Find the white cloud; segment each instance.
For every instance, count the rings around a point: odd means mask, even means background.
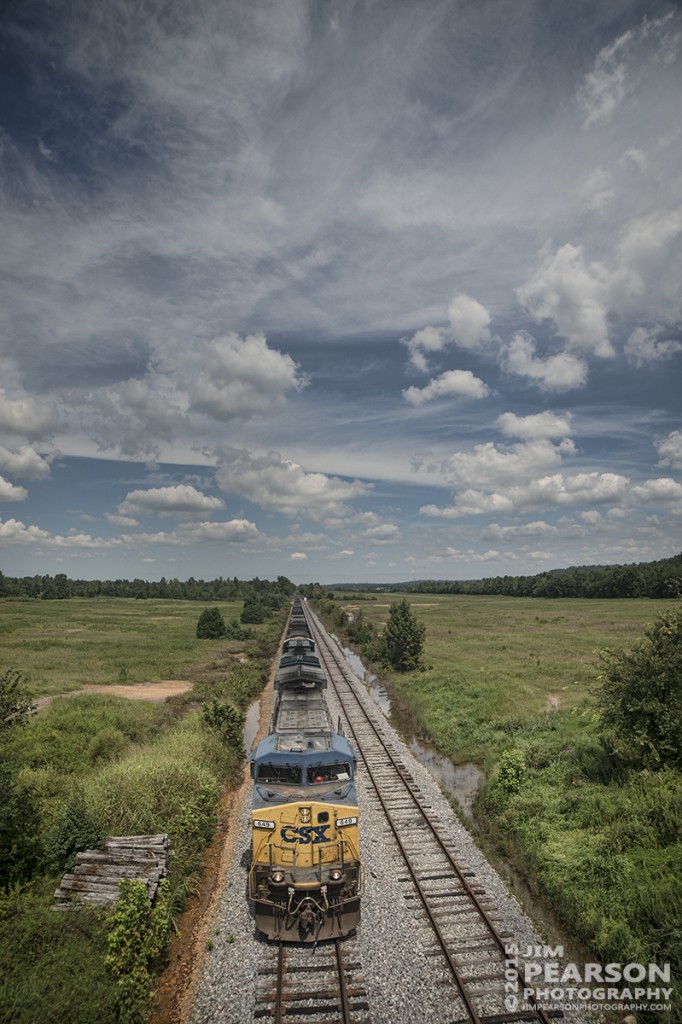
[[[118,508],[123,515],[132,514],[191,514],[204,513],[225,507],[222,499],[205,495],[191,485],[181,484],[144,490],[140,489],[129,492]]]
[[[428,364],[425,353],[430,353],[442,351],[448,341],[444,329],[428,326],[416,332],[410,339],[403,339],[403,343],[407,345],[410,353],[410,361],[415,368],[422,372],[428,372]]]
[[[535,356],[536,346],[535,338],[524,332],[517,332],[502,354],[501,361],[503,367],[507,372],[526,377],[536,383],[543,389],[549,391],[564,391],[583,386],[587,379],[587,366],[583,361],[570,354],[565,352],[542,359]]]
[[[138,526],[138,521],[132,517],[110,513],[105,513],[105,519],[113,525],[129,528],[133,528]]]
[[[496,423],[504,435],[526,439],[532,439],[566,437],[571,433],[572,414],[568,412],[560,416],[549,411],[522,417],[510,412],[502,414],[496,419]]]
[[[382,525],[371,527],[361,532],[362,538],[376,544],[389,544],[397,542],[400,537],[400,531],[398,526],[394,524],[382,524]]]
[[[224,445],[215,449],[218,462],[216,478],[221,488],[228,493],[238,493],[263,507],[289,515],[306,514],[314,518],[330,514],[339,514],[346,511],[345,503],[368,493],[373,486],[357,480],[349,482],[320,473],[305,471],[300,465],[282,458],[278,452],[271,452],[260,456]]]
[[[633,361],[636,366],[641,367],[653,362],[658,362],[669,358],[682,349],[682,342],[675,339],[662,337],[666,332],[659,324],[649,328],[643,327],[636,328],[629,336],[624,347],[625,354]]]
[[[427,326],[416,332],[410,339],[401,339],[408,347],[411,365],[421,372],[428,372],[428,355],[444,350],[449,343],[470,350],[477,350],[493,341],[490,329],[491,315],[479,301],[465,293],[459,292],[454,295],[448,307],[447,314],[449,323],[447,328]]]
[[[258,414],[269,413],[284,402],[288,392],[300,390],[306,386],[307,378],[298,375],[298,366],[290,356],[270,348],[263,333],[241,338],[233,332],[225,337],[200,345],[198,351],[192,351],[192,364],[201,369],[189,387],[190,408],[220,421],[251,417]]]
[[[115,548],[123,546],[124,542],[121,538],[94,538],[88,534],[74,530],[67,535],[52,535],[47,531],[34,525],[26,525],[22,522],[14,519],[10,519],[0,523],[0,540],[8,544],[36,544],[42,547],[91,550]]]
[[[300,561],[307,560],[308,556],[305,552],[292,552],[290,555],[290,560],[295,561]]]
[[[444,461],[443,470],[457,483],[484,486],[497,486],[517,480],[525,481],[561,462],[563,456],[576,454],[573,442],[566,439],[556,446],[544,437],[502,448],[490,442],[476,445],[472,452],[457,452]]]
[[[490,325],[491,321],[490,313],[482,304],[472,297],[464,293],[457,293],[453,298],[448,308],[448,315],[450,323],[450,334],[455,343],[462,348],[474,350],[491,341]]]
[[[212,521],[180,524],[174,531],[160,531],[155,533],[127,534],[122,538],[128,545],[151,544],[158,544],[178,546],[192,546],[196,544],[211,544],[248,542],[257,540],[260,535],[255,523],[245,519],[234,519],[229,521],[217,522]]]
[[[468,370],[449,370],[429,382],[424,388],[410,387],[402,392],[403,396],[410,404],[417,405],[439,398],[457,396],[479,399],[486,397],[489,393],[489,389],[485,383]]]
[[[487,526],[482,533],[482,536],[506,541],[512,539],[541,536],[555,535],[559,532],[557,527],[540,520],[533,522],[505,527],[496,523],[492,523]]]
[[[602,357],[612,356],[614,351],[608,335],[607,314],[607,292],[609,273],[603,265],[596,263],[586,266],[582,247],[566,243],[553,254],[545,249],[542,264],[532,278],[515,290],[520,302],[536,320],[550,319],[555,323],[558,334],[566,339],[570,346],[590,352]]]
[[[422,506],[420,512],[431,517],[456,518],[499,511],[520,513],[536,509],[549,509],[557,507],[608,505],[625,508],[658,502],[679,502],[682,498],[682,485],[668,478],[649,480],[634,486],[628,477],[614,473],[600,473],[596,472],[569,474],[558,473],[529,480],[526,484],[509,486],[489,493],[476,489],[469,489],[457,496],[451,506],[441,507],[433,505]]]
[[[633,488],[633,493],[640,503],[646,504],[654,502],[665,502],[672,501],[679,502],[682,498],[682,485],[670,478],[659,478],[646,481],[643,485],[638,485]]]
[[[675,469],[682,469],[682,431],[673,431],[664,440],[654,443],[657,449],[660,457],[658,465],[663,466],[668,466]]]
[[[10,398],[4,389],[0,388],[0,432],[27,437],[34,440],[50,435],[56,428],[59,422],[56,408],[52,402],[39,401],[30,397]]]
[[[44,479],[50,476],[50,462],[40,455],[32,446],[25,446],[13,451],[0,445],[0,467],[18,476],[33,479]]]
[[[23,487],[14,485],[0,475],[0,500],[9,502],[24,501],[28,496],[28,491]]]

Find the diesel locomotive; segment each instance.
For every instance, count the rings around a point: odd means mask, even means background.
[[[282,941],[315,942],[348,934],[359,924],[363,877],[359,846],[359,817],[355,782],[356,756],[349,742],[333,725],[324,697],[327,679],[317,657],[301,600],[295,598],[275,679],[276,702],[270,734],[257,746],[250,759],[253,781],[252,824],[252,860],[249,876],[249,897],[254,902],[256,927],[270,938]]]

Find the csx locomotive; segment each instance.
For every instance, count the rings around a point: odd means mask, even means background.
[[[333,728],[324,697],[326,677],[315,651],[301,600],[295,598],[275,679],[276,702],[272,730],[251,755],[251,768],[254,781],[252,811],[252,862],[249,875],[249,895],[254,903],[257,928],[273,939],[308,942],[339,937],[352,931],[359,922],[363,877],[359,848],[358,805],[355,785],[356,755],[346,738]]]

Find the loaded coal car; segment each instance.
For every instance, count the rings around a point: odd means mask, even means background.
[[[295,702],[300,695],[289,694],[282,699],[292,707],[278,715],[278,730],[262,740],[252,755],[253,792],[252,817],[252,862],[249,874],[249,897],[254,902],[256,926],[270,938],[282,941],[311,942],[348,935],[359,923],[363,878],[359,847],[358,805],[355,783],[356,757],[346,738],[330,729],[322,698],[304,695],[303,707]],[[297,730],[288,727],[293,719],[298,725],[303,717],[309,727]],[[314,722],[324,720],[322,728]]]

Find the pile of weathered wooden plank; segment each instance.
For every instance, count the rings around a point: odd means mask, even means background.
[[[103,906],[113,906],[119,898],[119,880],[124,879],[140,879],[146,884],[150,902],[154,901],[160,881],[166,875],[169,850],[168,834],[114,837],[108,837],[102,848],[77,853],[74,872],[65,874],[55,894],[54,910],[64,910],[82,901]]]

